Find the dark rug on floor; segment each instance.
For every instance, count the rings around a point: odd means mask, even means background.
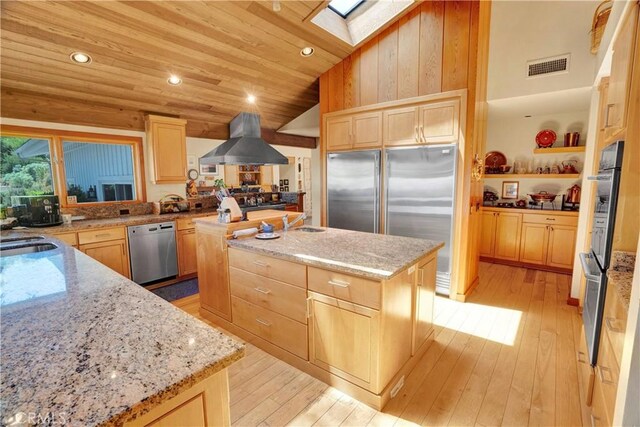
[[[192,279],[166,286],[156,289],[152,290],[153,293],[170,302],[179,299],[187,297],[199,293],[197,278]]]

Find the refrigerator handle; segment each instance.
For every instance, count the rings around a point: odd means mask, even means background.
[[[380,158],[380,151],[375,154],[374,192],[375,196],[374,217],[374,232],[379,234],[380,228],[380,182],[381,176],[380,169],[381,171]]]

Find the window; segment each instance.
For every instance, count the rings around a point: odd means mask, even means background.
[[[8,126],[1,126],[0,131],[1,154],[0,175],[0,206],[11,206],[11,196],[38,195],[58,195],[62,206],[72,206],[87,203],[122,202],[144,202],[144,166],[142,162],[142,139],[137,137],[105,135]]]
[[[22,136],[9,136],[1,135],[0,140],[0,206],[10,206],[15,203],[10,198],[18,196],[54,195],[53,174],[51,164],[51,140],[43,138],[34,138]]]
[[[333,0],[329,2],[328,7],[343,18],[347,18],[350,13],[352,12],[366,0]]]

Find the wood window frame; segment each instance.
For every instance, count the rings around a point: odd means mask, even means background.
[[[143,137],[71,131],[52,129],[28,127],[9,125],[0,125],[0,135],[26,137],[36,137],[48,140],[51,157],[52,179],[55,194],[59,197],[61,207],[74,207],[101,206],[113,204],[133,204],[146,202],[146,189],[143,144]],[[67,202],[67,186],[64,161],[63,140],[68,141],[102,144],[116,144],[127,145],[132,148],[133,158],[135,189],[136,198],[133,200],[119,201],[88,202],[71,204]]]

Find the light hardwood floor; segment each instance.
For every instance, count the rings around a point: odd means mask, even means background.
[[[565,305],[571,281],[569,276],[495,264],[481,263],[480,283],[466,304],[438,297],[435,304],[435,340],[406,382],[399,394],[389,402],[382,412],[378,412],[275,358],[252,345],[248,345],[246,357],[229,368],[232,424],[239,426],[276,426],[289,425],[348,426],[479,425],[483,426],[506,425],[578,426],[583,424],[578,388],[578,376],[575,353],[581,320],[575,307]],[[198,318],[198,295],[173,302],[179,307]]]

